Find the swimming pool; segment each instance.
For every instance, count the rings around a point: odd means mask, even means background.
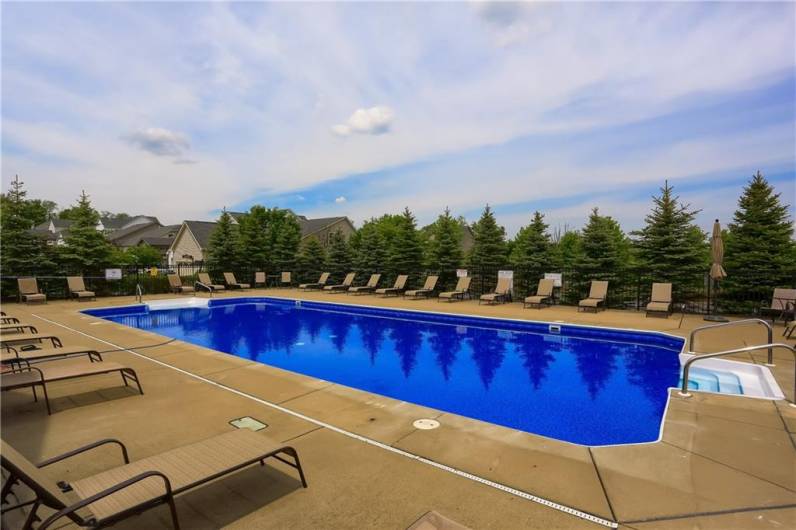
[[[90,310],[86,313],[287,370],[401,400],[569,442],[588,445],[603,445],[657,441],[669,390],[678,384],[683,339],[659,333],[497,319],[272,298],[211,299],[208,306],[151,310],[145,305]]]

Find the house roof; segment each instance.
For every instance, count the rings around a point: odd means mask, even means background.
[[[108,235],[109,240],[114,243],[122,243],[131,238],[129,236],[148,229],[155,228],[160,228],[159,226],[151,222],[141,224],[136,224],[115,230]]]
[[[140,239],[139,243],[144,243],[156,248],[163,249],[168,249],[172,244],[175,238],[165,237],[144,237]]]
[[[207,248],[209,244],[210,236],[216,225],[216,222],[200,221],[187,220],[183,222],[191,232],[202,250],[203,249]]]
[[[315,233],[316,233],[326,227],[343,220],[347,220],[347,217],[333,217],[310,219],[303,216],[296,216],[302,231],[302,238]]]

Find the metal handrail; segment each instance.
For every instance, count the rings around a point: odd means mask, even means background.
[[[142,303],[143,297],[143,289],[140,283],[136,283],[136,298],[138,302],[138,303]]]
[[[700,331],[730,326],[750,324],[761,324],[767,328],[767,344],[770,345],[773,343],[773,327],[767,321],[756,318],[751,319],[737,320],[728,322],[704,326],[694,329],[690,334],[688,344],[690,349],[690,353],[695,353],[694,343],[695,335]],[[766,365],[773,366],[773,347],[768,347],[768,361]]]
[[[717,357],[740,353],[749,352],[762,349],[767,348],[771,351],[775,348],[781,348],[789,350],[794,356],[796,362],[796,348],[790,345],[782,343],[770,343],[766,344],[751,346],[713,353],[709,353],[692,357],[685,362],[683,366],[682,386],[679,395],[683,397],[692,397],[688,390],[688,378],[690,367],[693,363],[704,359]],[[796,399],[796,370],[794,370],[794,399]],[[790,401],[790,406],[796,407],[796,403]]]

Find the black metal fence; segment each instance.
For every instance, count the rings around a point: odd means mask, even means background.
[[[677,308],[692,313],[752,314],[757,308],[770,304],[774,287],[796,287],[796,271],[783,271],[774,285],[770,277],[749,271],[732,273],[732,278],[718,284],[712,281],[707,272],[657,278],[649,270],[631,269],[611,273],[566,269],[558,272],[562,275],[561,286],[555,289],[555,303],[573,305],[587,296],[591,280],[609,280],[607,307],[642,310],[649,300],[652,282],[665,281],[673,283],[673,300]],[[141,286],[145,294],[169,293],[169,284],[166,273],[175,273],[180,275],[184,284],[192,285],[200,271],[209,273],[214,282],[223,283],[222,272],[232,270],[240,282],[253,283],[255,272],[265,270],[260,267],[247,266],[223,268],[212,263],[196,262],[188,264],[162,265],[157,267],[119,266],[122,279],[106,279],[104,270],[82,274],[87,288],[100,296],[135,295],[137,285]],[[547,271],[525,269],[514,267],[481,266],[468,268],[468,274],[472,277],[471,290],[474,297],[494,291],[500,270],[513,270],[513,297],[518,301],[530,294],[535,294],[538,281]],[[54,273],[36,275],[39,289],[51,299],[65,298],[69,296],[66,277],[78,273],[70,270],[60,270]],[[457,281],[456,269],[423,271],[410,276],[410,287],[421,286],[426,275],[435,274],[440,276],[438,290],[451,290]],[[4,301],[16,300],[18,296],[16,276],[3,276],[0,280],[0,293]],[[293,283],[317,281],[321,268],[305,267],[293,271]],[[382,275],[382,285],[390,285],[397,274],[388,272]],[[268,271],[268,279],[275,279],[281,271]],[[361,273],[357,281],[364,284],[368,273]],[[329,280],[334,282],[342,280],[343,273]],[[732,288],[726,288],[731,282]]]

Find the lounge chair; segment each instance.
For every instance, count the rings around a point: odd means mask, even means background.
[[[0,324],[9,324],[18,323],[21,321],[17,318],[12,316],[9,316],[4,313],[0,318]]]
[[[314,289],[322,289],[326,284],[330,275],[330,272],[325,272],[320,275],[318,282],[312,283],[305,283],[299,285],[299,289],[303,290]]]
[[[431,275],[426,278],[424,285],[421,289],[409,290],[404,292],[404,297],[420,298],[421,297],[428,298],[432,294],[436,287],[437,281],[438,283],[439,276],[435,275]]]
[[[3,441],[0,462],[9,475],[2,492],[6,496],[15,484],[22,483],[37,495],[28,515],[28,523],[41,516],[36,513],[41,504],[56,511],[39,525],[40,529],[50,528],[57,521],[65,517],[82,527],[104,527],[163,504],[169,506],[173,528],[180,528],[174,497],[255,464],[264,465],[267,458],[274,458],[297,470],[303,487],[308,487],[296,449],[274,442],[265,436],[246,429],[227,432],[130,463],[127,449],[122,442],[114,439],[104,439],[35,464],[15,450],[11,445]],[[107,444],[120,445],[124,464],[86,478],[58,484],[40,469]],[[76,502],[65,495],[62,490],[72,491],[76,498]],[[10,511],[23,505],[4,508]]]
[[[255,272],[254,282],[253,283],[256,288],[258,285],[262,285],[264,287],[268,286],[267,285],[267,277],[265,272],[261,271],[256,271],[258,272]]]
[[[465,297],[470,298],[470,286],[472,277],[468,276],[464,276],[459,278],[453,291],[443,292],[438,295],[438,301],[446,300],[450,302],[458,300],[463,300]]]
[[[538,285],[536,295],[525,297],[523,305],[524,308],[531,307],[540,308],[544,305],[549,306],[552,299],[555,282],[553,279],[540,279]]]
[[[67,278],[68,289],[71,296],[76,297],[79,301],[85,299],[96,299],[95,292],[86,290],[84,280],[82,276],[71,276]]]
[[[234,273],[230,272],[224,272],[223,274],[227,287],[231,288],[240,289],[248,289],[251,287],[250,284],[237,282]]]
[[[221,290],[225,290],[227,288],[223,285],[219,284],[214,284],[211,279],[208,273],[198,273],[197,277],[200,283],[212,292],[213,291]]]
[[[481,295],[479,299],[479,306],[483,301],[489,304],[496,303],[504,303],[510,298],[511,282],[509,278],[499,278],[495,290],[491,293]]]
[[[52,347],[62,347],[63,345],[59,337],[51,334],[43,334],[33,333],[31,334],[18,334],[4,335],[0,336],[0,348],[6,348],[20,346],[30,344],[39,344],[48,341],[50,342]]]
[[[352,294],[365,294],[374,291],[377,287],[380,280],[381,274],[372,274],[369,279],[366,285],[360,286],[353,286],[348,288],[347,293]]]
[[[35,387],[40,386],[43,392],[48,414],[52,414],[47,391],[47,384],[56,382],[97,375],[102,375],[117,372],[122,376],[125,386],[129,386],[130,380],[136,384],[140,393],[143,394],[140,382],[135,371],[131,368],[114,362],[94,362],[64,365],[32,366],[25,360],[13,363],[13,370],[0,374],[0,391],[7,391],[24,388],[32,388],[34,397],[34,401],[38,401]]]
[[[194,293],[195,289],[194,287],[188,286],[183,285],[180,276],[177,274],[168,274],[168,278],[170,286],[171,291],[175,293]]]
[[[26,330],[30,333],[35,334],[39,333],[35,326],[27,324],[18,323],[0,324],[0,333],[9,334],[20,333],[24,334]]]
[[[28,277],[26,278],[18,278],[17,283],[18,283],[19,297],[20,302],[24,302],[28,304],[32,302],[41,303],[46,303],[46,295],[39,292],[36,278],[32,277]]]
[[[598,281],[596,280],[591,282],[590,291],[589,296],[579,302],[578,311],[592,311],[597,312],[601,307],[603,310],[608,290],[608,281]]]
[[[356,274],[352,272],[346,275],[342,284],[332,285],[327,285],[323,286],[323,291],[334,292],[338,292],[347,291],[351,286],[355,278]]]
[[[650,301],[647,305],[645,316],[656,315],[663,315],[668,318],[671,313],[672,297],[672,283],[653,283]]]
[[[764,306],[758,309],[761,316],[769,316],[772,318],[772,322],[775,323],[779,319],[785,320],[786,313],[790,304],[796,304],[796,289],[788,288],[775,288],[772,296],[772,300],[770,306]]]
[[[408,279],[408,275],[399,275],[394,283],[393,287],[389,288],[381,288],[374,291],[375,294],[380,294],[386,297],[393,295],[397,296],[404,292],[406,283]]]
[[[282,287],[291,287],[292,283],[292,273],[288,271],[286,272],[282,272],[281,274],[280,283]]]
[[[94,348],[83,346],[38,348],[34,349],[25,349],[21,347],[8,346],[0,354],[0,361],[4,364],[12,364],[20,360],[24,361],[43,362],[73,357],[87,356],[91,362],[102,361],[102,355]]]

